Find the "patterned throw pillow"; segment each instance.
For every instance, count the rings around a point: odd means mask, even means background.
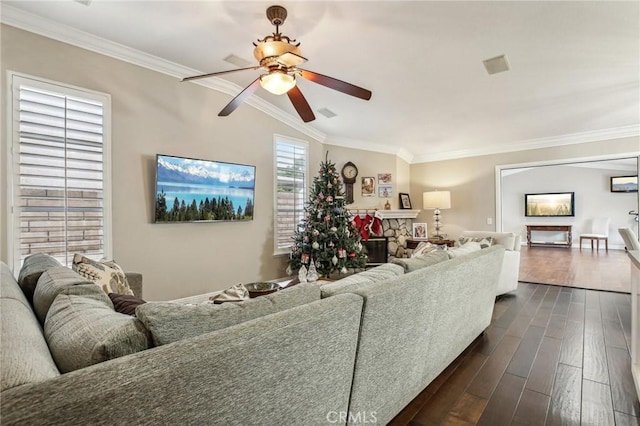
[[[480,247],[483,249],[490,247],[493,243],[493,237],[460,237],[458,240],[459,246],[463,246],[465,244],[469,242],[476,242],[480,243]]]
[[[81,276],[92,281],[102,289],[106,294],[115,293],[130,295],[134,294],[130,288],[125,274],[121,267],[112,261],[103,261],[99,262],[88,258],[80,254],[74,254],[72,269]]]

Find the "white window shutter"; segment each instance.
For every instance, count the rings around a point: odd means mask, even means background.
[[[38,80],[29,85],[29,80],[20,77],[19,84],[12,89],[17,92],[18,150],[14,152],[14,213],[17,217],[14,238],[14,264],[20,265],[25,257],[34,253],[44,253],[52,255],[65,265],[70,265],[74,253],[82,253],[91,258],[99,259],[105,256],[105,103],[94,96],[77,96],[77,90],[65,92],[64,87],[53,85],[49,87]]]
[[[307,196],[308,162],[308,146],[306,142],[290,140],[275,136],[275,173],[276,178],[275,187],[275,228],[275,253],[286,253],[293,243],[293,237],[295,229],[304,218],[304,208]]]

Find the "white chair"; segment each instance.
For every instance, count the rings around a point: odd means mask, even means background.
[[[619,228],[618,231],[622,238],[628,251],[640,251],[640,244],[637,237],[633,231],[629,228]]]
[[[605,249],[608,253],[608,241],[610,218],[596,218],[592,220],[590,233],[580,234],[579,238],[580,246],[580,250],[582,250],[582,243],[584,239],[591,240],[591,248],[593,252],[594,245],[593,242],[596,241],[596,251],[600,250],[599,249],[599,244],[602,239],[605,243]]]

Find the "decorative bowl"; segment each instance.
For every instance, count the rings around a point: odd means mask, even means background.
[[[280,285],[276,283],[270,282],[255,282],[249,283],[244,285],[247,290],[248,290],[250,298],[254,298],[260,296],[272,293],[277,291],[280,289]]]

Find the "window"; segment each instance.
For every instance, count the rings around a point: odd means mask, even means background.
[[[74,253],[82,253],[93,259],[111,256],[109,244],[109,186],[105,172],[108,168],[108,141],[110,98],[106,95],[12,74],[12,191],[13,233],[10,244],[14,268],[19,268],[26,256],[35,253],[51,254],[64,265],[70,265]]]
[[[289,249],[293,243],[293,237],[296,226],[304,219],[304,207],[307,196],[308,154],[308,143],[301,141],[296,141],[278,136],[274,136],[275,152],[274,156],[275,193],[275,198],[274,202],[275,218],[274,228],[275,232],[275,254],[288,253]]]

